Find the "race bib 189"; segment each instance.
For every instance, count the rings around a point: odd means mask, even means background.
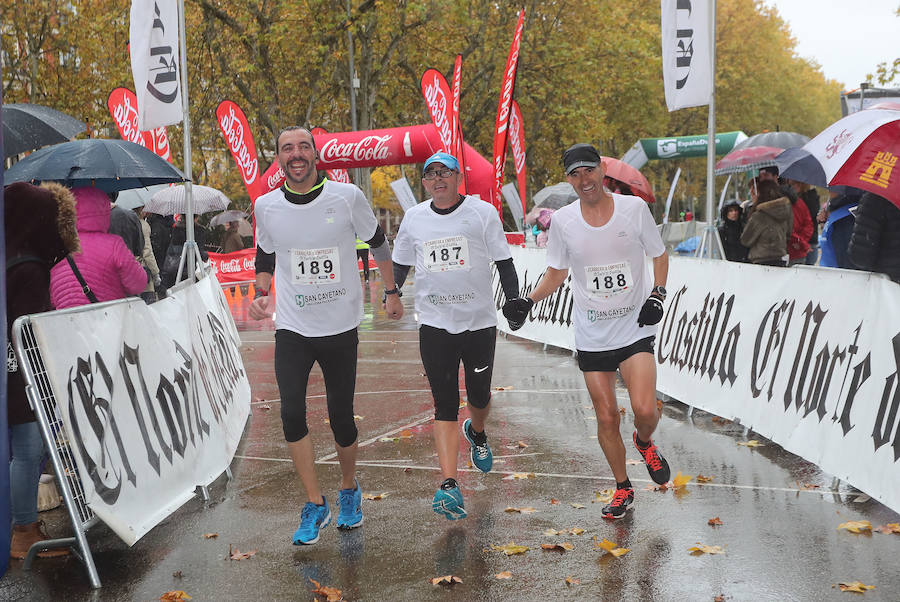
[[[605,298],[626,292],[634,285],[630,264],[626,262],[599,266],[585,266],[586,285],[590,294],[598,297]]]
[[[337,247],[317,249],[291,249],[292,264],[291,268],[293,284],[301,285],[328,284],[340,282],[340,265],[339,252]]]
[[[469,256],[467,240],[464,236],[454,236],[424,242],[424,264],[426,269],[431,272],[442,272],[469,268]]]

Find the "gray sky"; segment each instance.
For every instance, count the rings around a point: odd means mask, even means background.
[[[879,63],[892,61],[900,55],[900,18],[895,13],[900,5],[900,0],[763,0],[764,4],[775,7],[783,20],[787,23],[797,41],[796,51],[801,57],[818,61],[826,77],[842,82],[845,90],[857,89],[868,73],[874,74]]]

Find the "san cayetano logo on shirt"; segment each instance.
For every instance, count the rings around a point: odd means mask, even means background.
[[[441,305],[466,303],[475,299],[477,295],[473,292],[469,292],[471,293],[443,295],[433,294],[428,295],[428,301],[434,305]]]
[[[631,306],[616,308],[608,310],[601,310],[587,309],[587,318],[589,322],[593,323],[599,320],[605,320],[619,318],[624,316],[635,310],[636,305],[631,305]]]
[[[298,307],[303,307],[311,305],[316,305],[331,302],[347,295],[347,288],[343,288],[336,290],[311,294],[299,294],[295,295],[295,302]]]

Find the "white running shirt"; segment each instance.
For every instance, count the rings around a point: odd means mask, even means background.
[[[415,305],[419,323],[443,329],[452,334],[496,326],[497,320],[491,284],[491,262],[512,258],[496,209],[491,204],[468,195],[457,208],[448,214],[437,214],[431,207],[431,199],[414,206],[405,213],[394,243],[393,262],[415,267]]]
[[[263,251],[276,254],[276,328],[289,330],[308,337],[324,337],[344,332],[359,326],[363,315],[362,297],[355,245],[357,233],[362,240],[370,240],[376,231],[377,221],[362,191],[354,185],[327,180],[320,195],[308,204],[294,204],[288,201],[280,188],[259,197],[255,204],[256,228],[256,242]]]
[[[649,208],[643,200],[635,196],[613,194],[614,212],[608,223],[600,227],[589,226],[581,214],[581,202],[577,201],[556,211],[552,217],[547,248],[547,263],[549,267],[570,272],[574,297],[574,319],[576,348],[583,351],[605,351],[623,348],[639,340],[656,334],[657,326],[638,327],[637,320],[641,308],[652,290],[653,281],[644,256],[658,257],[666,251]]]

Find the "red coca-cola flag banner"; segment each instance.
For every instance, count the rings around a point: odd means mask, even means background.
[[[461,172],[464,176],[463,180],[460,186],[459,192],[463,194],[468,194],[468,175],[464,161],[463,142],[463,136],[461,127],[460,114],[461,76],[462,55],[458,54],[455,60],[451,93],[452,98],[451,111],[451,154],[459,160]]]
[[[256,248],[250,248],[242,250],[227,254],[213,253],[209,253],[209,259],[213,272],[220,283],[255,281],[255,269]]]
[[[137,99],[135,93],[126,88],[120,87],[113,90],[108,97],[108,108],[123,139],[142,145],[171,163],[172,159],[165,126],[149,131],[143,132],[138,129]]]
[[[524,18],[525,10],[521,9],[506,65],[500,99],[498,106],[494,136],[493,155],[494,177],[494,184],[490,200],[502,215],[501,202],[509,124],[519,52],[524,25]]]
[[[525,143],[524,124],[519,106],[517,102],[513,99],[509,128],[510,145],[511,145],[522,207],[523,211],[523,215],[527,213],[525,208],[526,204],[526,160]]]
[[[247,119],[244,113],[237,104],[229,100],[224,100],[218,106],[216,110],[217,121],[234,159],[240,171],[242,179],[252,202],[260,195],[259,168],[257,153],[252,133]]]
[[[345,169],[330,169],[325,171],[329,180],[346,183],[352,183],[350,178],[349,171]],[[314,127],[311,131],[314,137],[321,134],[327,134],[326,130],[320,127]]]
[[[445,78],[440,72],[433,68],[425,71],[420,82],[422,92],[432,120],[440,135],[442,148],[440,150],[452,154],[454,153],[452,128],[451,123],[450,90]]]
[[[285,179],[285,174],[276,160],[268,168],[261,178],[260,183],[260,193],[265,194],[280,187]]]

